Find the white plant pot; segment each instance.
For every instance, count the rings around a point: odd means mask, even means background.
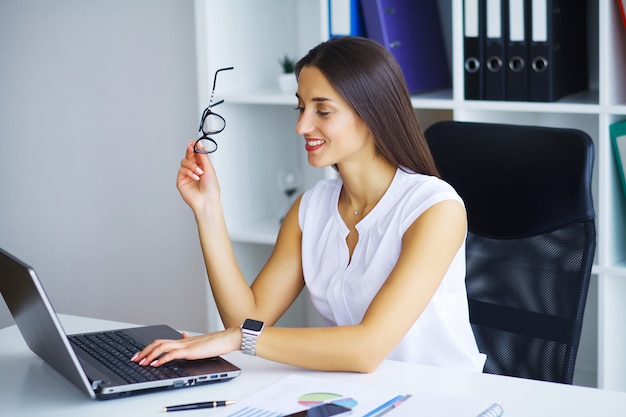
[[[297,83],[296,78],[294,73],[281,73],[278,77],[278,81],[279,87],[281,92],[285,94],[290,94],[292,95],[296,93],[297,89]]]

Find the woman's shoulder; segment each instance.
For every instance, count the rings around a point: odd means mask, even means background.
[[[391,210],[400,215],[401,221],[401,229],[403,232],[423,213],[431,207],[440,202],[447,200],[451,200],[456,201],[464,205],[463,201],[459,195],[450,184],[439,178],[434,176],[404,171],[399,168],[396,178],[396,183],[393,194],[390,198],[388,203]]]
[[[341,185],[341,180],[337,178],[325,179],[320,180],[314,185],[303,193],[300,204],[301,209],[307,209],[314,205],[316,209],[325,205],[337,195]]]
[[[425,194],[437,194],[442,193],[447,194],[449,193],[458,197],[458,195],[452,186],[444,180],[434,176],[412,172],[407,170],[399,169],[398,168],[397,175],[398,192],[414,194],[414,193]]]

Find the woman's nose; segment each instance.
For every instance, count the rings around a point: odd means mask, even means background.
[[[299,135],[303,135],[308,132],[310,131],[310,129],[302,116],[301,114],[299,117],[298,115],[298,120],[296,123],[296,133]]]
[[[310,120],[307,116],[305,112],[299,114],[297,122],[295,126],[295,130],[298,135],[304,135],[314,130],[314,127]]]

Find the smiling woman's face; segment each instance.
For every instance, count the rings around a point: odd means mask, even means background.
[[[299,113],[295,131],[305,138],[305,148],[308,154],[309,164],[315,167],[322,167],[347,162],[361,154],[364,149],[375,151],[374,141],[368,128],[351,107],[337,92],[318,68],[311,66],[307,66],[301,69],[298,80],[298,89],[297,93]]]

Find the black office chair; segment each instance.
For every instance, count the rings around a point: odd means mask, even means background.
[[[591,189],[594,150],[592,141],[586,133],[572,129],[445,121],[434,124],[426,130],[425,134],[443,179],[450,183],[465,201],[468,217],[467,256],[467,272],[466,279],[471,321],[480,351],[488,355],[484,372],[571,384],[580,337],[586,300],[596,243],[595,218]]]

